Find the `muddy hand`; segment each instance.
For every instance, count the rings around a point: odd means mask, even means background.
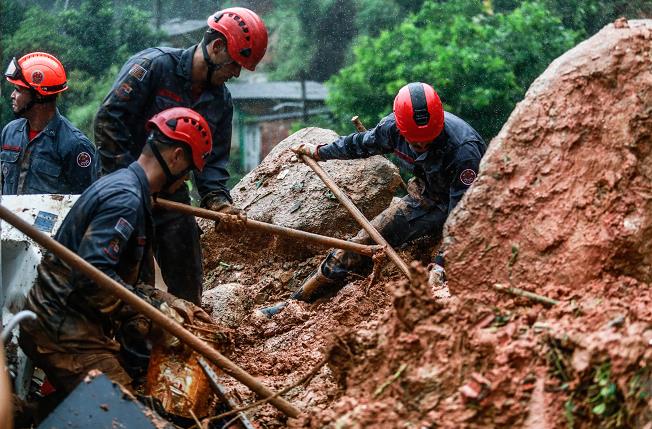
[[[290,147],[291,151],[298,155],[305,155],[315,160],[319,160],[319,146],[314,145],[309,143],[303,143]]]
[[[196,319],[203,322],[210,323],[214,323],[211,317],[200,307],[188,301],[178,298],[171,302],[171,307],[178,313],[187,321],[192,324],[194,321]]]
[[[226,221],[215,221],[215,231],[223,233],[237,232],[243,230],[247,220],[247,216],[245,211],[225,201],[209,205],[210,210],[230,215],[230,219]]]

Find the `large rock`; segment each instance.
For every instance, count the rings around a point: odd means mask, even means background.
[[[253,302],[249,299],[246,288],[237,283],[229,283],[225,284],[221,284],[203,293],[202,298],[202,307],[210,312],[211,316],[216,322],[221,324],[230,328],[237,328],[243,319],[248,316],[253,306]]]
[[[479,178],[448,222],[446,236],[450,290],[454,294],[461,294],[499,282],[535,289],[545,288],[563,298],[591,283],[605,291],[610,279],[628,277],[634,282],[652,283],[652,64],[652,20],[625,21],[621,19],[555,60],[532,85],[499,134],[492,142],[482,164]]]
[[[231,191],[235,205],[245,209],[250,218],[273,224],[345,239],[360,229],[351,216],[310,168],[301,162],[293,161],[294,155],[288,148],[298,143],[327,144],[336,139],[338,134],[329,130],[317,128],[305,128],[288,137],[277,145],[258,167],[245,176]],[[397,167],[382,156],[374,156],[370,158],[347,161],[327,161],[320,164],[365,215],[370,219],[374,217],[387,207],[401,181]],[[246,232],[240,239],[260,239],[260,233]],[[290,251],[304,249],[303,243],[293,242]]]

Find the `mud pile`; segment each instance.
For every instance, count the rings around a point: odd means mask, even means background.
[[[307,412],[299,420],[287,421],[268,405],[250,414],[266,427],[609,427],[648,427],[652,421],[652,346],[652,247],[652,21],[618,21],[556,60],[532,86],[489,149],[477,180],[449,221],[445,236],[450,291],[455,295],[445,304],[435,301],[425,283],[427,273],[417,261],[412,263],[415,281],[408,283],[388,264],[379,282],[371,285],[368,279],[355,280],[328,302],[292,304],[279,316],[267,321],[243,316],[232,359],[275,389],[291,385],[323,358],[327,360],[311,381],[290,391],[285,397]],[[238,280],[256,304],[269,304],[289,294],[288,283],[270,281],[267,294],[260,295],[262,278],[300,278],[316,266],[319,256],[304,261],[275,255],[262,260],[239,260],[240,269],[214,270],[211,287]],[[553,307],[495,291],[494,283],[520,288],[561,301]],[[413,247],[400,251],[406,261],[424,253]],[[240,251],[230,247],[220,253],[223,258]],[[212,232],[205,237],[206,245],[217,245]],[[244,388],[233,385],[243,397],[252,398]],[[214,268],[220,263],[208,258]]]

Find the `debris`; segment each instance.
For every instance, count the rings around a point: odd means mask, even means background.
[[[518,288],[512,287],[507,287],[500,284],[494,284],[494,288],[498,291],[506,293],[517,296],[521,296],[547,305],[557,305],[561,302],[556,300],[540,295]]]
[[[145,394],[151,396],[160,401],[163,407],[167,413],[187,418],[192,418],[194,414],[200,417],[205,417],[209,411],[210,388],[208,380],[198,363],[198,355],[190,349],[184,346],[170,348],[161,343],[155,343],[151,353],[145,388]],[[197,335],[199,330],[189,326],[190,331]]]
[[[125,390],[119,385],[113,382],[101,373],[95,373],[86,377],[87,382],[79,384],[75,390],[39,425],[40,429],[58,428],[82,429],[91,428],[132,428],[155,429],[173,429],[175,426],[165,421],[157,414],[137,401],[129,394],[125,395]]]
[[[375,390],[373,395],[375,399],[383,393],[385,389],[397,380],[398,380],[407,367],[407,364],[403,363],[399,368],[393,375],[380,386]]]

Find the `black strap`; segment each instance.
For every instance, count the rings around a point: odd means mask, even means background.
[[[186,174],[186,172],[182,172],[182,174],[174,175],[171,172],[167,164],[156,145],[154,143],[155,138],[154,134],[150,134],[147,140],[147,143],[150,147],[154,155],[161,166],[163,170],[166,177],[166,188],[178,180]]]
[[[210,58],[208,54],[207,47],[205,41],[201,41],[201,46],[204,60],[207,65],[207,72],[206,81],[209,87],[211,86],[211,79],[214,72],[222,68],[222,64],[217,64],[213,62]]]
[[[421,83],[410,83],[408,86],[412,105],[413,115],[413,119],[418,126],[423,126],[429,123],[430,117],[428,110],[426,97],[423,84]]]
[[[57,91],[63,90],[67,85],[67,81],[63,83],[58,85],[48,86],[41,86],[41,89],[46,92]]]

